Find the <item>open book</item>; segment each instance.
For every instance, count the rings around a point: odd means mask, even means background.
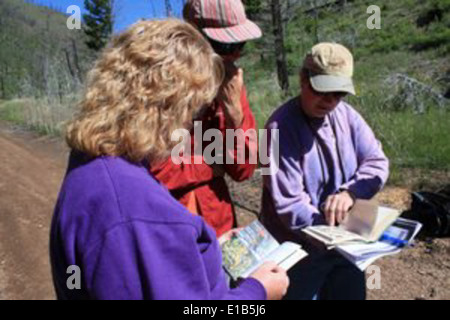
[[[300,245],[292,242],[285,242],[280,245],[258,220],[256,220],[243,229],[235,236],[221,244],[223,260],[223,265],[226,271],[234,281],[240,278],[246,278],[262,264],[267,261],[274,261],[281,267],[286,270],[290,269],[294,265],[300,260],[307,256],[306,252],[302,250]]]
[[[304,232],[322,242],[329,247],[351,242],[362,242],[367,243],[376,242],[390,225],[394,223],[401,213],[400,211],[385,207],[378,206],[377,202],[370,200],[371,201],[357,199],[354,205],[344,221],[338,227],[330,226],[313,226],[305,228]]]
[[[362,270],[366,268],[376,260],[381,257],[398,253],[405,247],[410,245],[420,230],[422,226],[419,222],[402,218],[398,218],[383,234],[377,242],[371,243],[354,243],[344,244],[336,246],[336,250],[352,263]]]

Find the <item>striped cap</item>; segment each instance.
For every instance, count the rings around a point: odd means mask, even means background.
[[[253,22],[247,19],[243,3],[239,0],[187,0],[182,14],[186,20],[194,24],[208,37],[216,41],[223,43],[236,43],[243,42],[261,37],[262,33],[259,27]]]

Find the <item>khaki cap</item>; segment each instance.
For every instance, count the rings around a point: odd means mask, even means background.
[[[303,64],[303,68],[309,71],[309,78],[313,89],[319,92],[346,92],[355,95],[355,88],[352,80],[353,72],[353,57],[350,51],[342,45],[335,43],[319,43],[312,48],[310,53],[305,58]]]

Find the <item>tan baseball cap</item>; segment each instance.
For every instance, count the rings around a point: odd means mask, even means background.
[[[309,72],[309,77],[312,88],[319,92],[346,92],[355,95],[355,90],[352,78],[353,74],[353,57],[350,51],[341,44],[324,42],[314,46],[305,58],[303,64],[303,68]]]

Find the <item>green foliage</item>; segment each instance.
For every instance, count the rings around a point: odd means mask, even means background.
[[[261,12],[263,0],[243,0],[244,3],[247,15],[252,18],[256,15]]]
[[[71,117],[78,99],[78,96],[66,96],[62,101],[58,100],[44,98],[38,99],[26,98],[28,99],[16,99],[8,101],[4,101],[0,102],[0,119],[2,119],[31,129],[45,135],[61,135],[65,121]]]
[[[1,101],[0,104],[0,119],[1,119],[17,124],[23,124],[24,120],[23,117],[23,113],[24,105],[26,102],[22,100],[16,100],[14,101]]]
[[[382,92],[366,94],[364,97],[353,98],[349,100],[363,116],[370,125],[382,143],[384,150],[391,161],[394,168],[428,168],[444,170],[450,170],[450,129],[450,110],[443,108],[439,109],[434,105],[429,105],[427,109],[424,113],[418,113],[408,110],[395,111],[390,109],[391,105],[386,105],[386,99]]]
[[[86,10],[90,13],[83,15],[85,26],[85,32],[88,38],[86,42],[88,47],[96,51],[101,50],[108,42],[113,30],[112,4],[112,0],[85,0],[84,2]]]
[[[36,6],[21,0],[0,0],[0,98],[9,99],[16,97],[33,96],[39,96],[51,94],[62,94],[75,91],[84,73],[88,68],[92,60],[92,56],[83,43],[84,34],[82,30],[69,30],[66,24],[68,18],[64,14],[42,6]]]

